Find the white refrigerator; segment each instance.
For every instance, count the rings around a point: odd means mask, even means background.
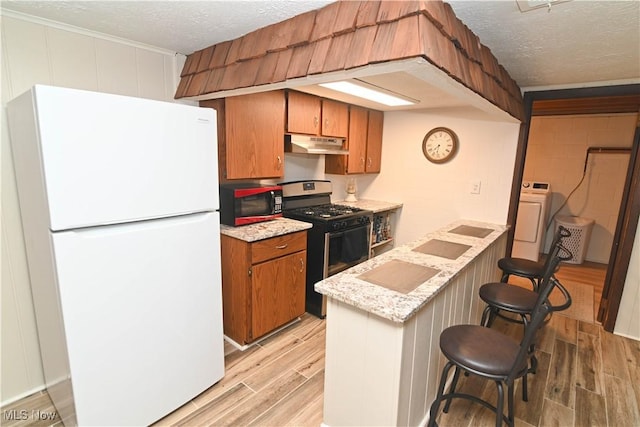
[[[224,374],[220,255],[216,117],[214,110],[164,102],[48,86],[36,86],[8,104],[9,126],[46,387],[65,425],[147,425],[166,415],[221,379]]]

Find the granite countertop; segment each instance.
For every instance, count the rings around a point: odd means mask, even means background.
[[[225,225],[221,225],[221,234],[248,242],[252,242],[313,228],[311,223],[285,218],[277,218],[273,220],[237,227]]]
[[[390,320],[397,322],[404,322],[410,318],[442,289],[468,264],[491,244],[506,232],[507,226],[468,220],[459,220],[410,243],[403,245],[315,284],[315,290],[327,296]],[[417,269],[427,271],[431,269],[440,270],[434,276],[418,283],[415,288],[406,293],[375,284],[357,277],[384,265],[401,264],[402,262],[411,264]],[[422,248],[435,239],[446,246],[449,242],[459,245],[448,245],[456,246],[466,245],[470,247],[455,259],[426,254],[413,250],[417,248]],[[457,234],[449,232],[461,226],[493,230],[485,237],[475,237],[468,235]],[[419,272],[413,276],[414,280],[421,280]]]
[[[397,209],[402,207],[402,203],[382,201],[363,199],[361,199],[354,202],[348,202],[343,200],[334,202],[334,203],[372,211],[374,213],[392,210]]]

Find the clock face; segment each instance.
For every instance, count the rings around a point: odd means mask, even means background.
[[[443,163],[451,159],[456,154],[458,146],[458,139],[456,134],[451,129],[440,127],[431,130],[424,138],[422,147],[425,157],[432,162],[437,163]]]

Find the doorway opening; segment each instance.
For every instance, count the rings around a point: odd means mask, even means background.
[[[623,146],[626,150],[608,158],[605,163],[617,156],[619,170],[617,180],[617,202],[606,195],[602,196],[613,206],[614,216],[607,225],[601,218],[595,237],[607,241],[608,252],[597,253],[598,244],[591,255],[597,261],[594,266],[589,262],[585,267],[598,269],[598,264],[607,265],[605,278],[601,288],[595,288],[597,320],[601,322],[605,330],[612,332],[614,327],[631,253],[640,207],[637,185],[640,166],[638,155],[640,136],[638,117],[640,110],[640,85],[619,86],[528,92],[524,94],[525,120],[522,124],[518,146],[508,222],[512,225],[509,236],[509,248],[512,247],[514,226],[516,218],[522,180],[532,179],[531,174],[535,174],[535,167],[525,166],[528,148],[537,149],[533,140],[538,126],[554,122],[556,118],[560,124],[568,118],[578,122],[585,117],[624,117],[629,128]],[[544,157],[539,167],[561,169],[562,155],[575,157],[577,152],[571,152],[571,146],[562,147],[563,154],[555,156],[555,161]],[[567,198],[570,188],[562,188],[552,206],[551,213],[561,213]],[[585,206],[576,206],[587,201],[574,199],[571,208],[580,210]],[[575,132],[586,132],[579,124],[573,123]],[[545,141],[551,149],[558,147],[557,141]],[[585,138],[586,144],[590,141],[597,145],[597,135],[589,139]],[[553,223],[549,222],[550,231],[548,235],[553,234]],[[580,160],[585,159],[585,154],[580,154]],[[569,185],[560,181],[560,187]],[[614,145],[619,146],[621,141],[615,141]],[[553,137],[554,128],[548,133]],[[572,212],[566,207],[564,212]]]

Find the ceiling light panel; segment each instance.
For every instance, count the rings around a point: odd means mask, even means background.
[[[324,83],[318,85],[326,88],[368,100],[388,106],[404,106],[416,104],[416,102],[399,96],[386,93],[380,90],[371,88],[359,83],[355,83],[347,81],[340,81],[336,82]]]

